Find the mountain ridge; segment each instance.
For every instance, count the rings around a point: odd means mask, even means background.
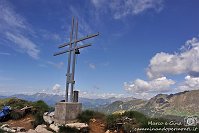
[[[48,104],[48,105],[53,106],[58,102],[64,99],[64,95],[51,94],[45,93],[36,93],[34,94],[17,94],[9,96],[2,96],[2,98],[16,97],[17,98],[23,99],[29,101],[35,101],[42,100]],[[83,105],[83,108],[86,109],[92,109],[98,107],[98,106],[102,106],[110,104],[113,102],[120,100],[124,101],[128,101],[132,99],[136,99],[132,97],[122,98],[111,97],[106,99],[100,98],[95,99],[85,98],[80,97],[79,99],[79,103],[80,101]],[[1,99],[1,95],[0,97]]]
[[[148,116],[155,117],[175,116],[177,117],[190,116],[194,115],[199,116],[199,98],[198,100],[199,94],[199,90],[193,90],[189,91],[186,91],[173,94],[159,94],[153,97],[147,101],[140,101],[140,104],[139,104],[135,102],[137,100],[134,100],[126,102],[114,102],[111,104],[106,106],[102,106],[97,109],[98,110],[102,112],[114,113],[115,112],[127,110],[133,110],[141,112]],[[126,108],[121,108],[122,106]]]

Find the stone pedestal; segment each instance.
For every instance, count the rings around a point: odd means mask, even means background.
[[[56,103],[55,108],[55,114],[54,119],[55,117],[55,123],[64,124],[65,124],[76,119],[79,113],[80,114],[82,110],[82,105],[81,103],[65,102],[58,102],[60,103]]]

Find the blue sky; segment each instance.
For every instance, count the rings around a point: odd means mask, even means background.
[[[195,0],[178,0],[174,1],[164,0],[120,0],[116,1],[112,0],[88,0],[84,1],[80,0],[70,0],[66,1],[62,0],[20,0],[16,1],[12,0],[0,0],[0,95],[9,95],[17,93],[34,93],[38,92],[55,93],[63,94],[65,86],[67,63],[67,54],[55,57],[52,54],[60,50],[56,46],[69,41],[69,37],[72,15],[79,20],[79,30],[78,37],[82,37],[90,34],[99,32],[101,36],[82,42],[85,44],[91,42],[93,45],[81,51],[77,61],[75,78],[76,82],[75,88],[80,91],[81,96],[90,98],[118,96],[133,96],[139,98],[149,98],[159,93],[173,93],[186,90],[199,89],[199,45],[198,41],[199,29],[199,1]]]

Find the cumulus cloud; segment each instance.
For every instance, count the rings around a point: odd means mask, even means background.
[[[162,77],[160,78],[154,79],[150,81],[140,80],[142,79],[137,79],[134,81],[129,83],[125,82],[124,85],[124,89],[129,92],[130,92],[136,96],[143,97],[150,97],[150,94],[154,94],[168,92],[171,90],[170,86],[175,84],[175,81],[174,81],[170,79],[165,78],[167,77]]]
[[[171,54],[162,52],[161,53],[157,53],[150,61],[150,63],[147,69],[147,74],[149,78],[155,78],[167,75],[173,75],[186,73],[191,75],[189,76],[199,76],[199,42],[198,38],[193,37],[195,38],[192,39],[187,41],[182,47],[180,52],[178,53]]]
[[[182,83],[180,83],[182,84],[177,87],[177,91],[193,90],[195,90],[199,88],[199,77],[193,77],[188,75],[188,76],[185,77],[185,81]]]
[[[57,84],[55,84],[52,89],[53,93],[56,93],[57,94],[61,92],[61,85]]]
[[[36,44],[32,41],[28,35],[33,34],[34,34],[34,31],[32,30],[27,22],[24,17],[19,14],[15,12],[12,6],[8,1],[3,0],[1,1],[0,2],[0,29],[1,41],[3,42],[2,40],[11,42],[12,44],[16,44],[11,46],[14,49],[20,49],[16,51],[18,51],[26,53],[31,57],[35,59],[38,59],[40,50],[38,49]]]
[[[118,1],[110,0],[111,1],[103,0],[91,0],[91,2],[97,10],[103,12],[107,11],[111,12],[114,18],[115,19],[119,19],[128,15],[137,15],[146,11],[150,9],[155,10],[157,12],[161,11],[163,8],[163,0],[116,0]]]
[[[177,91],[194,90],[199,88],[199,42],[198,38],[195,37],[190,40],[186,41],[186,43],[181,47],[180,52],[172,54],[163,52],[157,53],[150,61],[150,63],[147,69],[147,74],[150,79],[149,81],[145,81],[140,79],[136,79],[136,80],[130,83],[125,82],[124,85],[125,90],[131,92],[136,96],[142,97],[142,96],[146,98],[146,97],[150,98],[151,97],[155,94],[160,93],[169,92],[173,90]],[[181,74],[185,74],[189,75],[185,77],[185,80],[180,83],[177,83],[175,87],[171,88],[173,87],[171,86],[175,84],[175,81],[166,78],[165,76],[172,75],[178,75]]]

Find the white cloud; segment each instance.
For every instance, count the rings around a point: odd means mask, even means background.
[[[92,69],[96,69],[96,65],[92,63],[89,63],[89,67]]]
[[[57,94],[61,92],[61,85],[57,84],[55,84],[52,89],[53,93]]]
[[[27,22],[24,17],[14,11],[12,5],[7,1],[2,0],[1,2],[0,0],[0,34],[2,38],[0,39],[3,39],[7,41],[9,41],[13,44],[17,44],[15,46],[11,45],[12,48],[17,51],[22,51],[30,56],[35,59],[38,59],[39,57],[39,49],[38,49],[36,44],[32,41],[28,35],[34,35],[34,31],[30,28],[30,26]]]
[[[177,91],[182,91],[191,90],[195,90],[199,89],[199,77],[192,77],[188,75],[188,76],[185,77],[185,81],[182,83],[177,87]]]
[[[189,74],[192,76],[199,76],[199,42],[198,38],[193,37],[195,38],[192,39],[187,41],[182,47],[180,53],[176,53],[172,54],[161,52],[162,53],[157,53],[150,61],[150,63],[147,69],[147,75],[151,78],[155,78],[171,74],[171,75],[182,74],[184,73]]]
[[[10,40],[10,41],[15,43],[22,51],[23,49],[23,52],[25,52],[30,56],[35,59],[38,59],[39,57],[38,55],[40,51],[34,43],[24,36],[19,34],[17,35],[7,32],[6,35],[8,40]]]
[[[172,79],[168,79],[165,77],[160,77],[162,78],[158,78],[150,81],[145,81],[140,79],[136,79],[135,81],[129,83],[125,82],[124,85],[124,89],[127,91],[133,93],[135,97],[138,96],[143,97],[150,96],[150,94],[156,94],[160,93],[169,92],[171,90],[170,87],[170,86],[175,84],[175,81],[171,80]]]
[[[150,63],[147,69],[147,74],[150,79],[149,81],[145,81],[140,79],[136,79],[136,80],[130,83],[125,82],[124,85],[124,89],[129,92],[133,92],[131,93],[136,97],[150,98],[151,97],[159,93],[163,93],[167,92],[176,91],[176,92],[188,90],[194,90],[199,88],[199,42],[198,38],[195,38],[195,37],[190,40],[186,41],[186,42],[181,48],[180,52],[178,53],[171,54],[162,52],[156,54],[150,61]],[[180,82],[182,83],[175,83],[175,81],[166,78],[165,76],[170,75],[176,75],[179,74],[187,74],[189,75],[185,77],[185,81]],[[175,88],[170,86],[175,84]]]
[[[25,29],[27,28],[25,23],[26,23],[24,18],[18,14],[11,8],[13,8],[7,1],[3,1],[3,0],[0,3],[0,19],[1,23],[0,27],[1,29],[4,28],[14,28],[14,29],[18,28]],[[3,26],[7,25],[6,26],[6,27]]]
[[[163,9],[163,0],[116,0],[108,0],[110,1],[104,0],[91,0],[91,2],[98,11],[103,12],[109,12],[113,14],[114,19],[119,19],[128,15],[137,15],[146,11],[150,9],[152,9],[158,12]]]

